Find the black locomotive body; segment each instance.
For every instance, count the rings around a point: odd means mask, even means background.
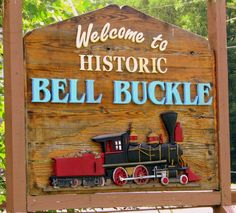
[[[179,161],[179,159],[183,153],[180,145],[178,144],[166,144],[150,145],[146,143],[142,143],[139,145],[129,145],[128,152],[128,162],[136,162],[155,161],[166,160],[167,165],[178,165]]]
[[[161,115],[167,130],[169,137],[169,141],[165,143],[161,144],[149,144],[144,142],[142,143],[130,143],[129,139],[130,137],[129,131],[115,134],[102,135],[92,138],[93,141],[101,143],[103,152],[105,153],[105,165],[134,162],[162,161],[166,161],[166,165],[178,165],[183,152],[179,144],[175,143],[174,138],[174,131],[177,117],[177,113],[173,112],[167,112],[162,114]]]
[[[149,179],[157,178],[161,179],[161,183],[165,185],[169,184],[169,178],[174,178],[179,180],[182,184],[186,184],[189,181],[196,181],[200,179],[187,167],[182,158],[183,152],[180,145],[175,142],[175,130],[177,118],[177,112],[166,112],[161,114],[161,117],[166,128],[169,138],[166,143],[149,144],[144,142],[142,143],[130,143],[130,131],[119,133],[118,134],[102,135],[92,138],[93,141],[101,143],[104,154],[104,166],[106,169],[106,176],[114,181],[115,185],[123,185],[128,181],[132,180],[138,184],[142,184],[147,183]],[[127,171],[132,167],[132,173],[129,175]]]

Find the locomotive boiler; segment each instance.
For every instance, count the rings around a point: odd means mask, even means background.
[[[192,181],[197,181],[201,179],[193,172],[189,168],[182,158],[183,152],[181,146],[175,141],[179,136],[176,130],[177,113],[172,111],[170,112],[165,112],[160,115],[168,134],[168,140],[164,143],[160,136],[159,143],[155,137],[151,137],[151,143],[138,143],[136,135],[132,135],[130,130],[124,132],[112,134],[100,135],[92,138],[92,141],[100,144],[103,152],[95,157],[93,154],[87,155],[85,154],[79,157],[71,158],[58,158],[54,159],[54,176],[51,177],[51,184],[55,187],[62,187],[66,186],[77,187],[78,185],[87,186],[103,186],[111,180],[113,181],[115,185],[121,186],[126,184],[128,182],[133,182],[137,184],[146,184],[148,181],[158,179],[162,185],[168,185],[170,181],[174,182],[178,182],[184,185]]]

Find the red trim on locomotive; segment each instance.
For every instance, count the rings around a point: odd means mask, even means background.
[[[183,132],[180,122],[177,122],[175,128],[175,133],[174,131],[175,137],[175,142],[183,142],[184,140],[183,136]]]
[[[111,140],[109,141],[107,141],[106,144],[106,152],[113,152],[114,151],[113,148],[113,141]]]
[[[72,176],[70,177],[79,176],[104,176],[105,172],[103,165],[104,163],[104,154],[100,153],[98,157],[91,153],[85,153],[80,157],[60,158],[54,158],[54,172],[55,176],[60,177],[65,177]]]
[[[135,141],[139,139],[138,138],[136,135],[130,135],[130,140],[133,141],[131,140]]]
[[[158,139],[158,136],[150,136],[152,137],[148,137],[148,142],[158,141],[159,137]]]
[[[106,152],[105,155],[108,154],[116,154],[123,153],[123,151],[114,151],[112,152]]]
[[[189,182],[195,182],[201,180],[201,177],[200,177],[193,172],[190,168],[187,168],[185,172],[186,172],[187,176],[188,176]]]

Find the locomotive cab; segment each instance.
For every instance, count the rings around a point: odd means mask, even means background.
[[[127,161],[127,155],[128,137],[128,133],[126,132],[122,132],[120,133],[112,134],[100,135],[93,138],[91,139],[95,142],[97,142],[101,143],[101,146],[104,153],[105,163],[105,165],[109,164],[126,163]]]

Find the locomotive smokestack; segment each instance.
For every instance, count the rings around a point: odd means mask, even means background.
[[[173,111],[169,111],[171,112],[167,112],[161,113],[161,117],[163,121],[169,137],[169,143],[174,144],[175,144],[174,136],[174,132],[176,124],[177,118],[177,113]]]

